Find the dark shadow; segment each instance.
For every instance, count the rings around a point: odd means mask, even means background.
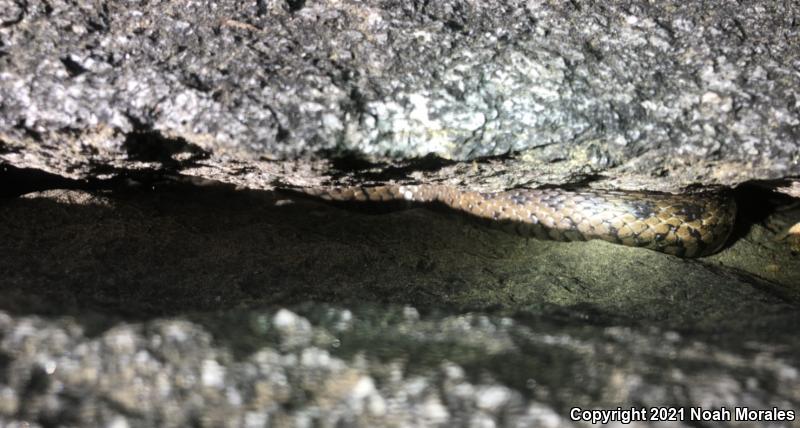
[[[146,162],[159,162],[163,170],[175,171],[179,166],[193,166],[197,161],[208,158],[209,154],[199,146],[189,142],[182,138],[172,138],[166,137],[162,133],[136,121],[134,117],[128,117],[134,125],[134,131],[127,134],[123,146],[127,153],[130,160]],[[184,159],[176,159],[177,155],[183,155]]]
[[[416,172],[437,171],[443,168],[457,163],[456,161],[445,159],[435,155],[431,155],[400,162],[392,165],[380,162],[374,162],[355,152],[329,152],[325,157],[331,159],[331,175],[333,180],[348,178],[366,183],[373,182],[383,182],[409,180],[411,173]]]
[[[18,168],[10,165],[0,164],[0,198],[13,198],[27,193],[51,189],[81,189],[86,187],[88,182],[84,180],[74,180],[40,170],[28,168]]]
[[[755,224],[763,224],[765,220],[783,207],[796,203],[796,200],[787,195],[770,190],[773,188],[786,185],[788,184],[780,181],[756,181],[754,182],[746,183],[738,187],[734,193],[737,203],[737,222],[729,242],[733,242],[746,236]]]
[[[305,7],[305,0],[285,0],[287,8],[288,8],[289,12],[294,13],[299,11]]]
[[[365,289],[372,282],[381,283],[380,275],[351,278],[355,269],[362,271],[364,264],[379,273],[381,264],[408,255],[401,242],[387,248],[377,248],[378,256],[365,247],[349,252],[346,229],[358,229],[361,215],[309,201],[287,200],[286,195],[263,191],[237,191],[230,185],[195,186],[188,180],[162,178],[132,185],[126,180],[90,184],[49,180],[39,186],[38,174],[25,174],[33,182],[18,186],[16,194],[45,189],[47,184],[89,191],[98,197],[97,203],[73,204],[46,198],[8,198],[0,218],[6,227],[0,248],[5,255],[0,262],[0,275],[5,279],[0,286],[0,309],[18,313],[36,313],[50,315],[78,314],[89,310],[135,318],[169,315],[255,305],[287,305],[310,300],[340,302],[373,301],[433,304],[430,293],[410,279],[407,287],[399,288],[382,283],[374,290]],[[390,230],[399,219],[375,216],[371,226]],[[338,231],[327,230],[331,221],[342,224]]]
[[[513,314],[532,313],[555,319],[566,317],[578,323],[599,324],[650,325],[689,330],[704,319],[704,310],[691,311],[691,305],[717,306],[715,315],[731,323],[742,322],[741,310],[763,313],[758,305],[782,308],[784,302],[754,287],[738,288],[727,282],[735,276],[718,275],[727,283],[709,284],[718,293],[744,293],[737,301],[746,308],[727,307],[706,295],[686,301],[664,298],[661,312],[653,311],[652,293],[637,294],[637,285],[650,286],[656,272],[679,272],[677,278],[694,275],[706,284],[714,277],[701,263],[686,263],[675,257],[612,245],[566,244],[532,240],[483,227],[445,209],[410,209],[372,215],[323,203],[278,192],[239,190],[228,184],[195,185],[189,177],[145,176],[130,171],[129,178],[93,183],[72,182],[31,171],[13,172],[22,178],[12,196],[52,186],[83,190],[86,196],[79,204],[50,197],[6,198],[0,207],[0,309],[19,314],[80,315],[91,312],[136,319],[262,307],[288,306],[310,301],[341,305],[390,304],[457,312],[472,311]],[[604,293],[627,293],[625,303],[609,305]],[[660,279],[658,292],[671,294],[676,286]],[[722,328],[720,323],[698,326],[698,330]],[[764,326],[788,320],[781,313]],[[682,287],[690,295],[696,286],[689,282]],[[632,269],[612,270],[626,262]],[[593,265],[609,265],[610,269],[594,269]]]

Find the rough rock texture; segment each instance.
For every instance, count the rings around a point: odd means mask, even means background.
[[[0,425],[77,426],[571,426],[569,407],[682,406],[798,409],[800,270],[800,212],[796,201],[764,190],[800,196],[800,5],[796,2],[629,2],[288,0],[147,2],[0,0]],[[275,187],[389,182],[445,183],[474,190],[497,190],[546,184],[679,191],[691,185],[734,187],[740,210],[735,234],[720,254],[694,261],[606,243],[544,243],[506,234],[452,214],[416,209],[373,215],[340,209],[275,191]],[[799,426],[795,420],[746,426]]]
[[[702,343],[672,331],[613,327],[588,329],[579,326],[530,320],[520,322],[500,316],[427,314],[423,316],[413,307],[356,307],[349,309],[318,305],[296,308],[224,312],[187,321],[155,320],[144,323],[119,323],[95,335],[89,331],[98,323],[66,318],[12,317],[0,311],[0,415],[0,424],[28,421],[33,426],[166,426],[262,427],[266,426],[369,427],[379,426],[449,427],[453,426],[562,427],[587,426],[569,419],[571,407],[592,409],[603,406],[735,408],[796,410],[800,404],[798,347],[775,348],[758,340],[742,344],[712,338]],[[732,422],[726,426],[800,426],[797,421]],[[229,340],[231,328],[246,348]],[[698,424],[687,420],[669,426],[690,427]],[[631,426],[664,426],[641,421]]]
[[[520,1],[488,2],[306,1],[106,3],[85,3],[1,0],[0,5],[0,157],[10,163],[81,178],[146,167],[155,161],[173,158],[171,167],[193,174],[264,189],[285,181],[307,184],[330,175],[329,165],[303,173],[268,160],[334,151],[381,161],[433,154],[460,161],[519,152],[514,159],[470,177],[461,177],[458,185],[496,188],[572,181],[604,175],[611,180],[606,186],[674,190],[690,184],[735,184],[754,179],[776,179],[800,175],[800,74],[800,6],[794,1],[741,6],[730,2],[597,3]],[[144,144],[142,132],[156,143]]]
[[[775,239],[784,214],[776,213],[741,234],[732,247],[713,257],[689,261],[650,251],[597,242],[565,243],[529,240],[484,227],[456,216],[419,209],[372,216],[265,191],[235,190],[229,186],[152,182],[99,191],[49,190],[3,200],[0,210],[0,423],[136,426],[429,426],[580,426],[569,419],[569,408],[686,406],[797,410],[800,345],[795,328],[800,323],[798,255]],[[776,423],[733,423],[729,426],[800,426],[798,420]],[[697,426],[688,419],[678,426]]]

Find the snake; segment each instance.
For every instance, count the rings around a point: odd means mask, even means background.
[[[727,241],[733,229],[736,213],[736,204],[730,192],[710,190],[693,193],[675,194],[637,191],[551,188],[529,189],[516,189],[499,192],[483,192],[462,190],[454,186],[427,184],[423,185],[397,185],[303,188],[301,193],[328,201],[349,202],[380,202],[403,201],[426,204],[436,203],[478,218],[487,219],[493,224],[508,226],[514,233],[539,239],[561,241],[585,241],[597,239],[617,244],[654,250],[680,257],[703,257],[719,251]]]

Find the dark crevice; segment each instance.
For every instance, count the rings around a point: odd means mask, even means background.
[[[7,198],[1,205],[15,207],[18,217],[5,218],[13,232],[6,234],[7,249],[13,248],[14,255],[4,267],[6,285],[0,285],[0,311],[53,315],[78,314],[91,310],[127,319],[136,319],[266,305],[292,305],[307,301],[327,302],[345,305],[378,302],[459,310],[491,311],[512,309],[518,304],[450,297],[482,277],[457,263],[450,270],[448,258],[436,255],[454,251],[467,257],[492,255],[483,244],[502,243],[504,238],[473,221],[470,227],[451,210],[438,204],[424,206],[445,214],[416,210],[366,218],[362,213],[378,214],[414,206],[406,203],[346,204],[347,212],[275,192],[237,189],[230,185],[198,182],[194,178],[157,171],[109,170],[116,178],[105,180],[72,180],[41,171],[0,166],[0,182]],[[771,192],[755,185],[736,190],[745,221],[758,221],[788,201],[780,196],[773,204]],[[34,191],[65,188],[99,192],[111,205],[67,204],[45,197],[11,201],[11,197]],[[780,287],[746,272],[733,275],[731,268],[700,260],[691,265],[710,265],[722,282],[751,283],[765,295],[792,303],[791,296],[771,289]],[[640,321],[603,308],[584,307],[548,308],[546,316],[562,312],[594,324],[605,322],[635,324]],[[533,269],[527,266],[508,268],[502,262],[488,261],[486,278],[497,279],[498,295],[513,294],[513,289],[504,289],[507,277]],[[537,268],[543,282],[560,281],[559,272],[573,278],[569,267]],[[427,255],[416,252],[429,244],[434,250]],[[60,260],[56,264],[39,254],[47,254]],[[389,268],[391,276],[379,273]],[[510,237],[511,242],[526,238]]]
[[[10,380],[9,366],[13,359],[10,355],[4,352],[0,352],[0,383],[5,384],[9,384]]]
[[[86,181],[76,180],[67,178],[40,170],[36,169],[22,168],[18,168],[8,165],[0,165],[0,193],[0,197],[5,198],[16,197],[27,193],[55,189],[82,189],[89,183]]]
[[[62,57],[61,61],[70,76],[70,77],[74,77],[78,76],[89,71],[76,61],[68,57]]]
[[[38,169],[17,167],[0,163],[0,197],[6,198],[15,197],[28,193],[56,189],[69,189],[90,191],[101,190],[117,190],[141,188],[150,188],[160,183],[188,183],[192,182],[171,169],[125,169],[104,165],[95,165],[94,173],[113,177],[106,179],[72,179]],[[772,191],[775,187],[787,185],[782,181],[753,181],[739,186],[734,190],[730,190],[737,202],[737,219],[731,241],[744,237],[753,225],[762,223],[775,212],[798,202],[790,196]],[[400,165],[388,166],[384,164],[374,163],[355,155],[339,155],[332,160],[333,177],[348,177],[365,182],[379,182],[395,180],[408,180],[413,172],[437,170],[456,162],[433,156],[427,156]],[[139,161],[158,162],[164,165],[177,166],[177,162],[171,159],[173,154],[189,151],[203,156],[204,152],[195,146],[180,139],[166,139],[156,132],[133,133],[126,141],[130,157]],[[601,176],[587,176],[582,180],[564,187],[574,190],[585,188]],[[343,202],[339,204],[344,206],[375,205],[376,203]],[[392,204],[380,203],[382,207],[409,207],[408,203]],[[367,208],[366,212],[386,212],[392,209]],[[542,186],[548,188],[560,186]]]
[[[209,154],[199,146],[189,142],[182,138],[167,138],[160,132],[142,124],[132,119],[135,131],[128,133],[122,146],[127,153],[130,160],[144,162],[155,162],[160,163],[162,168],[173,173],[182,167],[192,166],[198,161],[208,158]],[[175,159],[179,155],[183,155],[185,159]]]
[[[275,136],[277,142],[280,143],[284,142],[291,136],[291,132],[287,129],[279,124],[277,126],[276,138]]]
[[[445,159],[433,154],[392,165],[384,163],[371,161],[356,153],[339,151],[335,153],[331,152],[322,155],[326,158],[331,159],[332,172],[331,176],[334,181],[344,178],[364,183],[376,183],[410,179],[412,172],[435,172],[445,167],[455,165],[457,161]]]
[[[175,176],[165,171],[155,170],[125,170],[107,166],[103,168],[98,168],[95,172],[112,176],[112,178],[104,179],[72,179],[37,169],[27,168],[18,168],[10,165],[0,164],[0,198],[13,198],[29,193],[60,189],[91,191],[109,190],[114,191],[129,191],[141,188],[152,188],[157,185],[175,180]]]
[[[445,27],[450,30],[454,32],[463,33],[465,28],[463,24],[453,20],[448,20],[444,22]]]
[[[188,87],[206,93],[211,92],[213,88],[209,85],[196,73],[190,73],[186,79],[184,79],[184,84]],[[185,47],[181,47],[181,51],[185,50]]]
[[[781,181],[753,181],[739,186],[733,193],[737,203],[737,219],[729,242],[733,242],[747,235],[755,224],[769,225],[764,224],[765,220],[784,207],[797,203],[796,199],[784,194],[772,191],[772,189],[787,184]]]
[[[288,8],[289,12],[294,13],[304,8],[305,6],[305,0],[286,0],[286,4]]]
[[[28,409],[28,403],[35,403],[37,398],[45,394],[51,384],[51,380],[45,369],[36,363],[27,374],[28,378],[20,397],[23,404],[17,411],[17,417],[24,419],[28,418],[30,413],[33,409]],[[54,426],[51,424],[47,425],[47,421],[38,420],[44,426]]]
[[[25,135],[37,142],[42,142],[43,140],[41,133],[36,130],[26,126],[25,122],[22,118],[15,124],[15,128],[24,131]]]
[[[256,6],[257,14],[258,16],[262,16],[266,15],[268,11],[267,4],[267,0],[256,0]]]

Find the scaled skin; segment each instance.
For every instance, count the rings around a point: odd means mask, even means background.
[[[513,227],[516,233],[537,238],[561,241],[575,241],[599,239],[618,244],[646,248],[682,257],[700,257],[712,254],[721,248],[732,231],[736,210],[735,200],[721,191],[679,195],[639,192],[586,190],[574,191],[559,189],[520,189],[495,193],[484,193],[460,190],[451,186],[432,185],[388,186],[322,189],[303,189],[304,193],[332,201],[404,201],[424,203],[438,202],[458,211]]]

